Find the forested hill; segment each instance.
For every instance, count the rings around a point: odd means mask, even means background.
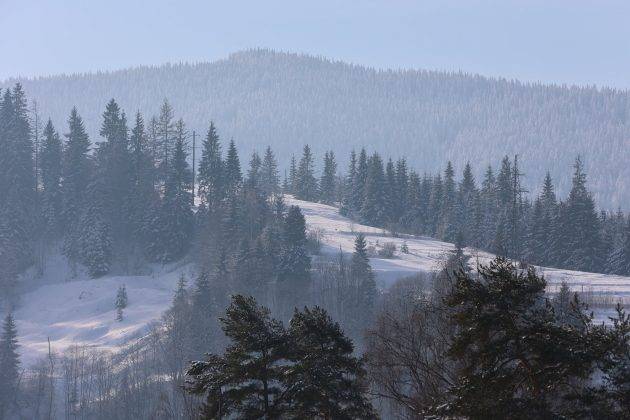
[[[103,107],[112,96],[131,115],[138,109],[146,116],[157,114],[159,105],[166,97],[190,128],[204,134],[211,118],[223,132],[219,133],[225,140],[233,136],[245,154],[271,144],[281,162],[286,162],[297,145],[310,144],[317,155],[331,148],[340,157],[348,157],[350,149],[368,145],[385,156],[406,157],[412,166],[431,172],[439,171],[446,160],[451,159],[458,173],[469,160],[480,172],[489,162],[496,162],[504,155],[519,154],[527,188],[536,192],[548,169],[558,184],[558,193],[565,194],[570,186],[570,168],[577,154],[582,155],[596,200],[603,208],[630,207],[630,146],[630,104],[628,92],[605,89],[535,85],[456,73],[421,71],[381,71],[310,56],[258,50],[235,53],[227,59],[209,63],[141,67],[113,72],[49,77],[22,81],[28,96],[37,100],[43,118],[50,116],[57,127],[65,127],[70,110],[75,104],[85,120],[93,141],[100,141],[98,135]],[[15,79],[0,83],[4,87],[14,84]]]

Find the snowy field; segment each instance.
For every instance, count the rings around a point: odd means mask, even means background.
[[[378,250],[387,242],[395,243],[397,250],[393,259],[371,258],[371,264],[377,276],[379,286],[386,288],[399,278],[419,272],[437,271],[446,254],[455,247],[451,244],[425,237],[419,237],[404,235],[393,237],[385,230],[355,223],[339,214],[337,208],[322,204],[303,201],[292,198],[286,198],[287,204],[300,206],[306,218],[308,229],[319,231],[323,245],[323,252],[337,253],[340,248],[345,252],[352,252],[356,234],[360,232],[364,234],[369,245]],[[553,294],[564,280],[572,290],[580,292],[594,311],[596,321],[605,321],[613,312],[614,305],[621,301],[626,307],[630,307],[630,277],[617,276],[541,267],[537,267],[538,271],[544,275],[548,282],[548,291]],[[493,258],[493,254],[466,247],[465,252],[471,256],[471,263],[486,263]],[[400,248],[405,242],[409,250],[408,254],[401,253]]]
[[[61,257],[49,263],[42,279],[28,281],[26,285],[29,291],[23,294],[15,314],[19,335],[23,364],[27,366],[48,351],[48,338],[54,351],[59,352],[74,344],[87,344],[103,349],[115,350],[119,346],[142,336],[169,306],[179,277],[184,273],[190,286],[195,270],[190,264],[176,264],[167,266],[153,265],[141,276],[108,276],[93,280],[82,273],[72,275]],[[397,251],[392,259],[370,258],[380,287],[386,288],[398,279],[416,273],[437,270],[446,253],[453,249],[453,245],[424,237],[392,237],[384,230],[358,224],[338,214],[338,210],[330,206],[288,198],[286,203],[300,206],[306,218],[308,230],[320,233],[324,253],[352,252],[355,235],[360,232],[365,233],[368,244],[378,250],[387,242],[395,243]],[[549,282],[551,293],[563,279],[575,290],[582,292],[599,305],[594,306],[598,320],[605,318],[613,304],[620,300],[630,303],[630,278],[564,270],[541,268]],[[114,305],[117,288],[124,284],[130,300],[122,322],[117,322]],[[487,262],[493,255],[466,248],[473,261]],[[400,253],[402,243],[407,243],[409,254]]]

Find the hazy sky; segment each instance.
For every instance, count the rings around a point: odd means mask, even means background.
[[[12,76],[28,76],[122,68],[134,65],[184,61],[205,61],[226,57],[229,53],[247,48],[262,47],[315,54],[383,68],[395,67],[455,70],[526,80],[565,83],[606,85],[630,89],[630,1],[584,0],[525,0],[521,1],[443,0],[420,1],[402,0],[310,0],[195,1],[85,0],[0,0],[0,80]]]

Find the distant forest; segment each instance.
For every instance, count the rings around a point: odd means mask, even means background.
[[[209,63],[167,65],[155,67],[141,67],[115,72],[47,77],[20,81],[29,97],[36,100],[45,118],[49,116],[56,127],[64,127],[72,106],[80,110],[90,139],[98,139],[102,106],[114,96],[122,109],[147,115],[158,114],[160,105],[166,97],[185,121],[189,131],[205,132],[211,118],[220,127],[222,139],[236,138],[240,154],[249,154],[262,145],[271,145],[280,162],[288,162],[296,144],[309,144],[316,156],[332,149],[340,159],[339,164],[345,166],[351,150],[369,145],[368,152],[407,158],[408,165],[434,173],[443,169],[443,163],[450,160],[457,171],[469,161],[474,164],[474,175],[480,180],[488,164],[499,161],[503,156],[520,155],[523,188],[537,194],[547,170],[555,181],[557,194],[567,195],[573,183],[569,175],[576,155],[582,155],[594,198],[606,210],[629,209],[630,199],[629,167],[630,105],[628,92],[590,87],[567,87],[530,84],[458,73],[423,71],[382,71],[309,56],[253,50],[234,54],[227,59]],[[12,87],[17,80],[6,80],[0,88]],[[281,164],[280,173],[289,168]]]
[[[569,197],[557,200],[550,176],[545,179],[543,193],[533,199],[522,190],[520,158],[506,158],[477,183],[469,165],[458,182],[450,162],[442,174],[420,176],[402,159],[385,161],[378,153],[352,152],[347,172],[341,176],[333,150],[324,153],[323,171],[316,170],[313,151],[305,144],[300,157],[290,159],[286,178],[279,173],[279,161],[271,147],[252,153],[243,166],[234,140],[224,141],[213,123],[208,123],[194,170],[188,165],[190,131],[166,100],[156,116],[147,120],[139,113],[130,116],[111,98],[102,113],[98,140],[90,139],[78,108],[73,108],[61,127],[48,120],[40,133],[21,85],[0,91],[0,295],[6,315],[0,329],[0,418],[85,418],[314,418],[349,419],[415,418],[627,418],[630,371],[630,317],[619,304],[608,325],[596,324],[576,292],[573,296],[566,283],[552,297],[546,294],[546,281],[531,266],[525,271],[503,256],[582,269],[617,269],[627,273],[630,266],[630,225],[625,214],[597,213],[580,158],[576,159]],[[48,257],[61,251],[75,270],[85,270],[94,278],[113,273],[134,274],[150,263],[192,263],[196,269],[190,287],[183,272],[169,308],[138,341],[114,353],[75,344],[57,356],[52,350],[32,367],[21,367],[19,325],[13,317],[21,272],[31,266],[43,276]],[[356,235],[352,255],[322,253],[316,232],[309,231],[300,207],[285,205],[283,191],[301,198],[340,206],[340,211],[355,219],[396,232],[422,233],[457,242],[438,272],[399,280],[385,293],[378,289],[370,262],[372,251],[362,233]],[[473,272],[462,245],[494,249],[500,256]],[[123,322],[130,305],[124,284],[115,293],[116,322]]]

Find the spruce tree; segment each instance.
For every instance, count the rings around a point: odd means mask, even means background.
[[[54,128],[51,120],[49,119],[46,125],[43,133],[44,139],[41,151],[42,209],[45,237],[52,240],[57,239],[61,232],[61,187],[62,165],[62,145],[60,137]]]
[[[225,163],[225,178],[224,176],[226,190],[229,195],[235,195],[238,191],[242,183],[242,176],[239,158],[234,141],[230,140]]]
[[[154,155],[158,169],[158,176],[161,182],[165,184],[170,172],[169,166],[175,140],[176,130],[174,119],[174,111],[167,99],[164,100],[160,108],[160,112],[156,122],[155,145],[157,150]]]
[[[406,160],[403,157],[396,162],[396,173],[395,177],[396,181],[396,186],[395,190],[397,203],[394,218],[399,221],[408,207],[408,200],[409,178],[407,168]]]
[[[262,161],[258,153],[254,151],[250,159],[249,168],[247,173],[246,184],[247,187],[256,190],[261,191],[261,171]]]
[[[0,192],[2,199],[0,203],[0,211],[6,222],[6,234],[10,235],[10,244],[13,248],[18,270],[26,268],[32,261],[32,236],[35,225],[36,216],[34,212],[36,200],[34,167],[33,162],[33,147],[25,93],[19,83],[12,89],[6,89],[0,104],[0,145],[2,152],[0,175]]]
[[[280,280],[287,281],[302,282],[309,279],[310,259],[306,251],[306,224],[303,214],[298,206],[291,206],[289,209],[285,219],[283,231],[283,248],[281,252]]]
[[[368,325],[373,316],[377,296],[377,292],[374,274],[370,265],[367,250],[367,243],[364,235],[360,233],[355,238],[354,248],[350,268],[350,275],[352,284],[355,289],[355,295],[356,299],[353,305],[357,310],[355,320],[360,320],[358,328],[360,329]]]
[[[254,298],[235,295],[224,317],[220,318],[224,332],[231,342],[223,356],[210,354],[205,361],[193,362],[187,372],[188,377],[187,386],[189,392],[207,396],[206,403],[202,410],[203,418],[222,418],[232,416],[239,418],[279,418],[286,410],[286,401],[282,382],[286,365],[287,343],[287,334],[281,323],[271,318],[269,309],[258,306]]]
[[[90,182],[92,165],[88,154],[90,149],[90,142],[82,119],[79,115],[76,108],[72,108],[68,121],[69,131],[66,135],[67,139],[63,154],[62,181],[62,200],[63,226],[66,233],[64,240],[64,253],[72,260],[78,258],[78,242],[77,221],[81,217],[85,203],[88,184]]]
[[[338,323],[334,322],[323,308],[316,307],[312,309],[306,308],[302,311],[295,311],[290,323],[288,331],[290,338],[290,350],[288,358],[293,364],[289,369],[286,381],[290,402],[289,414],[295,418],[366,419],[375,418],[376,415],[366,395],[365,373],[362,361],[353,355],[354,347],[351,340],[345,336]]]
[[[186,159],[185,142],[185,129],[181,119],[177,125],[176,138],[162,205],[158,213],[152,222],[152,236],[148,251],[152,259],[164,262],[174,261],[184,256],[190,245],[193,226],[193,215],[191,207],[191,189],[192,175]]]
[[[397,224],[399,220],[398,216],[400,212],[399,192],[396,177],[395,167],[391,158],[389,158],[385,168],[385,185],[384,189],[385,199],[385,223],[389,226],[393,227]]]
[[[325,153],[324,160],[324,167],[320,182],[320,200],[324,203],[333,205],[337,200],[336,194],[337,190],[336,181],[336,176],[337,166],[333,150]]]
[[[591,320],[577,306],[573,311],[580,325],[576,327],[562,325],[557,322],[553,308],[544,298],[546,282],[531,269],[524,272],[505,259],[497,258],[487,266],[479,266],[477,274],[460,271],[454,273],[454,286],[446,301],[453,311],[452,320],[458,328],[449,352],[460,365],[458,383],[449,390],[449,402],[436,410],[442,415],[461,416],[473,418],[560,418],[566,414],[564,403],[575,404],[569,400],[575,390],[572,384],[591,375],[593,364],[598,357],[598,350],[592,350],[593,343],[585,333]]]
[[[142,115],[138,112],[135,118],[135,124],[132,130],[130,138],[130,167],[131,173],[130,202],[129,207],[131,212],[129,216],[131,228],[135,238],[135,242],[144,247],[147,240],[149,216],[153,207],[156,203],[157,199],[154,189],[154,180],[155,176],[151,153]]]
[[[297,165],[296,160],[294,155],[292,154],[290,162],[288,182],[288,189],[285,189],[285,193],[296,194],[297,178]]]
[[[224,178],[224,166],[221,155],[221,147],[218,134],[212,121],[205,139],[203,143],[202,157],[198,171],[198,184],[199,182],[198,193],[202,201],[208,208],[216,208],[223,198],[225,185]]]
[[[427,215],[427,234],[433,236],[437,236],[440,228],[440,217],[443,213],[444,194],[442,178],[440,174],[438,174],[432,179],[430,196]]]
[[[586,188],[586,177],[581,159],[578,157],[575,162],[572,188],[566,203],[566,220],[568,224],[566,233],[568,240],[567,244],[569,253],[565,264],[570,268],[582,271],[596,271],[602,268],[600,226],[593,198]]]
[[[302,156],[297,167],[295,191],[296,197],[302,200],[315,201],[318,196],[318,188],[317,181],[314,175],[314,159],[309,146],[305,144]]]
[[[623,227],[623,232],[620,243],[612,250],[608,271],[613,274],[624,275],[630,274],[630,217]]]
[[[497,224],[496,220],[498,212],[498,202],[496,181],[492,167],[489,165],[484,174],[480,193],[481,197],[481,203],[483,216],[482,227],[482,237],[480,241],[482,248],[489,249],[492,245],[496,234]]]
[[[98,170],[93,177],[87,189],[87,197],[79,223],[76,230],[76,241],[78,261],[87,267],[89,273],[92,278],[96,278],[105,275],[110,271],[113,260],[113,242],[110,225],[106,215],[105,196],[103,192],[106,188],[104,185],[105,179]]]
[[[350,155],[350,159],[348,167],[348,171],[345,178],[343,194],[342,201],[340,209],[340,213],[345,216],[353,217],[356,210],[356,206],[354,200],[354,192],[353,190],[356,177],[356,154],[354,150],[352,150]]]
[[[123,310],[127,308],[128,303],[128,299],[125,285],[124,284],[118,288],[115,302],[116,314],[116,320],[120,322],[123,320]]]
[[[125,115],[113,98],[107,103],[104,114],[100,134],[106,141],[99,143],[96,155],[96,163],[98,167],[98,176],[105,179],[97,181],[101,187],[99,194],[103,194],[103,204],[104,216],[110,226],[112,238],[115,243],[115,248],[121,251],[123,256],[127,254],[127,246],[131,239],[129,234],[132,230],[133,224],[130,219],[132,214],[132,193],[134,189],[131,164],[132,158],[130,154],[128,129]]]
[[[288,319],[292,312],[293,308],[305,299],[305,295],[308,291],[310,280],[311,259],[307,252],[306,229],[305,219],[299,207],[291,206],[287,213],[282,231],[282,246],[278,261],[277,288],[276,292],[281,314],[281,319]]]
[[[19,371],[20,363],[18,349],[17,331],[13,317],[10,312],[5,317],[0,338],[0,374],[0,417],[5,418],[3,417],[9,413],[11,402],[14,401],[19,379]]]
[[[501,163],[501,168],[497,177],[496,181],[497,195],[497,199],[499,203],[501,208],[505,209],[511,204],[513,195],[512,186],[512,164],[508,156],[505,156]]]
[[[383,164],[381,157],[376,153],[369,158],[367,176],[365,182],[364,197],[360,213],[362,222],[375,226],[383,226],[387,217],[385,199],[385,178]]]
[[[459,229],[456,222],[456,188],[454,176],[454,170],[450,161],[449,161],[445,170],[444,175],[442,198],[442,203],[440,208],[438,232],[438,237],[448,242],[454,242]]]
[[[193,291],[191,296],[190,305],[191,322],[189,327],[193,333],[191,339],[191,352],[198,357],[208,352],[212,348],[214,335],[213,326],[213,318],[217,316],[216,300],[210,283],[211,277],[207,271],[202,271],[196,278]]]
[[[365,192],[368,173],[368,160],[366,151],[362,148],[359,154],[356,166],[356,173],[352,183],[352,199],[354,212],[358,214],[362,210],[366,192]]]
[[[268,146],[265,151],[261,167],[261,187],[264,193],[268,196],[279,192],[279,185],[278,164],[270,146]]]

